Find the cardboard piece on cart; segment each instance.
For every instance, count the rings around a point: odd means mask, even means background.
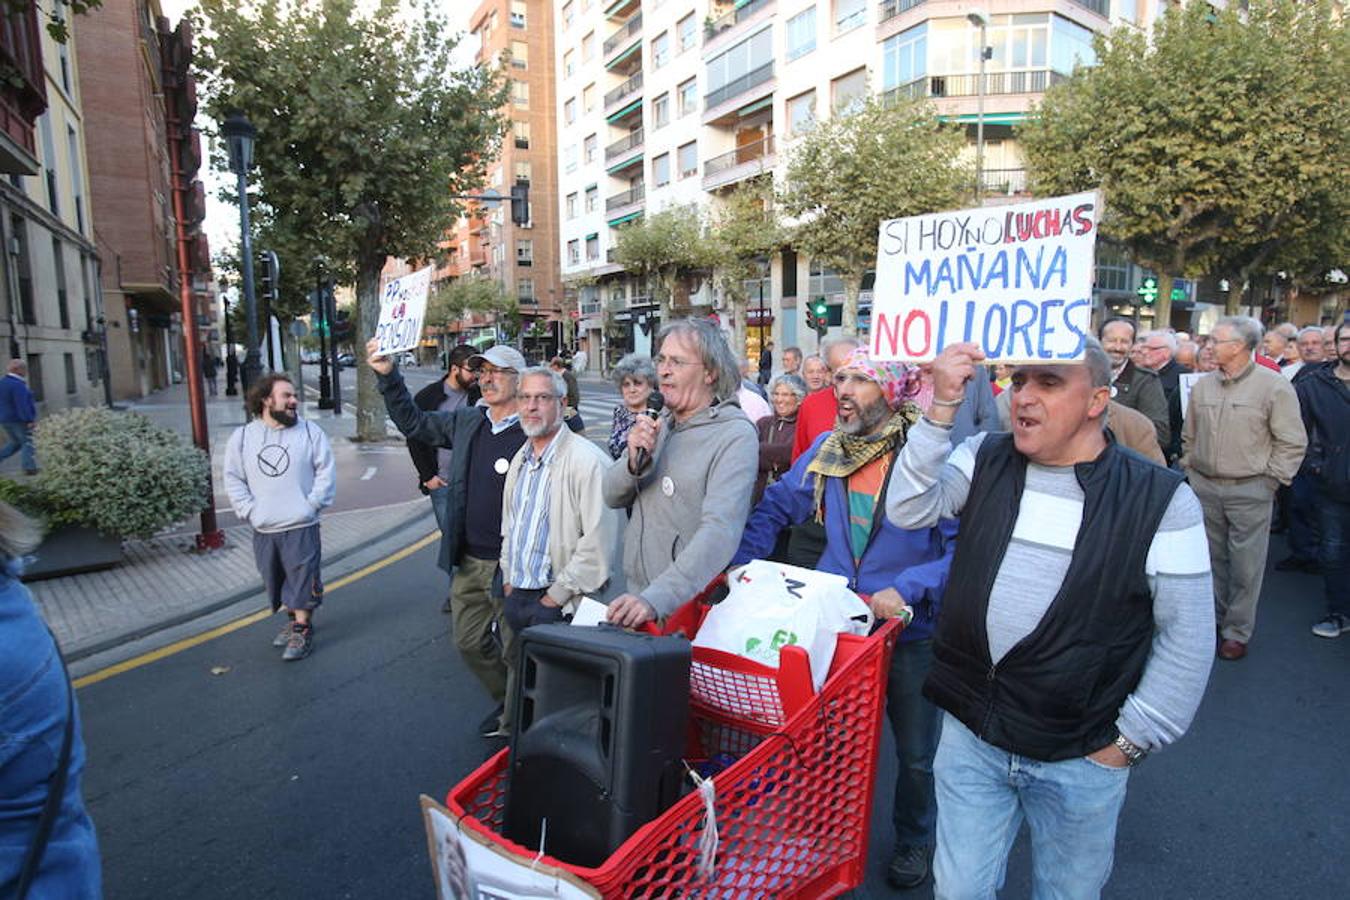
[[[597,890],[571,873],[553,866],[519,857],[498,846],[470,828],[461,826],[452,812],[428,796],[421,795],[420,800],[433,870],[439,900],[535,900],[539,898],[561,898],[565,900],[585,900],[602,897]]]

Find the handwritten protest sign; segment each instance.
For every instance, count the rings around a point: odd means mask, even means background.
[[[378,355],[385,355],[416,347],[421,337],[432,271],[431,266],[424,269],[390,281],[385,286],[381,296],[380,314],[375,336],[378,342]]]
[[[1099,193],[1088,192],[1006,206],[972,209],[889,220],[880,224],[871,334],[871,353],[876,359],[931,360],[948,344],[968,341],[980,345],[989,359],[1004,362],[1065,362],[1080,359],[1090,327],[1095,241],[1102,205]]]

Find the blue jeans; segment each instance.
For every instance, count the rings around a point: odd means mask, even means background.
[[[1125,797],[1129,768],[1114,769],[1081,757],[1047,763],[1008,753],[979,739],[956,718],[945,713],[934,766],[938,815],[934,871],[936,900],[982,900],[995,897],[1004,884],[1008,854],[1024,819],[1032,836],[1033,900],[1075,900],[1098,897],[1111,872],[1118,815]]]
[[[1337,613],[1350,617],[1350,501],[1334,499],[1322,491],[1316,500],[1320,535],[1318,559],[1324,578],[1328,613]]]
[[[933,758],[937,748],[941,718],[939,709],[922,696],[922,687],[933,662],[932,639],[896,643],[888,676],[887,713],[895,737],[898,766],[892,814],[897,847],[927,847],[933,844],[935,817],[933,775]]]
[[[32,438],[32,434],[27,424],[18,422],[5,422],[1,423],[9,441],[0,451],[0,462],[17,452],[21,452],[21,463],[24,470],[30,472],[37,469],[37,463]]]

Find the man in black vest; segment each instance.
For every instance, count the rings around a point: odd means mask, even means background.
[[[1034,896],[1098,897],[1112,866],[1116,825],[1130,766],[1184,734],[1203,694],[1213,655],[1214,615],[1206,537],[1200,505],[1180,476],[1118,445],[1103,428],[1112,374],[1110,361],[1097,341],[1086,338],[1083,364],[1019,365],[1012,376],[1011,434],[979,434],[950,449],[946,434],[983,353],[972,343],[947,347],[933,365],[934,399],[926,416],[911,429],[888,489],[887,514],[901,528],[918,528],[959,513],[961,528],[924,694],[946,712],[934,767],[938,812],[934,873],[937,898],[991,897],[1002,885],[1008,852],[1023,820],[1031,830]]]

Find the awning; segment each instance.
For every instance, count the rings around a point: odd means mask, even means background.
[[[623,61],[630,56],[636,51],[640,49],[642,39],[640,35],[635,38],[634,44],[626,50],[608,62],[605,66],[606,69],[609,69]]]
[[[598,239],[598,232],[594,232],[586,235],[585,239],[589,241],[589,240]]]
[[[637,218],[641,217],[643,213],[642,209],[637,211],[608,221],[608,223],[611,227],[623,224]]]
[[[744,117],[772,105],[774,97],[771,95],[746,106],[737,111],[738,116]]]
[[[1024,123],[1027,118],[1027,114],[1023,112],[1004,112],[1000,113],[985,113],[983,117],[984,125],[1016,125]],[[954,116],[938,116],[941,121],[952,123],[976,124],[979,119],[978,114],[963,114]]]
[[[641,162],[644,158],[643,150],[639,150],[636,154],[619,163],[612,166],[606,169],[607,174],[612,174],[618,171],[629,167],[636,163]]]
[[[640,109],[643,100],[640,98],[612,114],[606,117],[607,122],[612,124],[635,110]]]

